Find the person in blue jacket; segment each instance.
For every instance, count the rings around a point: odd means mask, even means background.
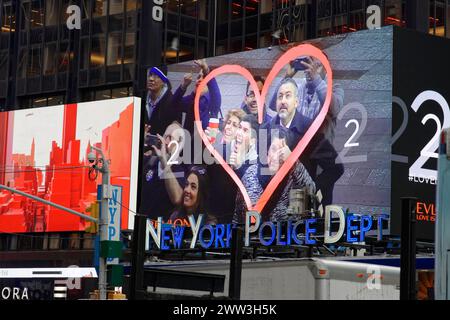
[[[190,94],[185,95],[187,90],[193,81],[193,77],[192,73],[185,74],[182,84],[177,89],[174,94],[174,103],[179,111],[186,114],[183,127],[193,135],[194,129],[194,107],[195,95],[201,81],[209,74],[210,70],[205,58],[201,60],[195,60],[193,63],[201,69],[196,80],[196,88]],[[221,106],[221,95],[216,79],[211,79],[208,83],[201,95],[199,105],[200,119],[202,124],[202,128],[205,129],[208,127],[210,118],[218,118]]]

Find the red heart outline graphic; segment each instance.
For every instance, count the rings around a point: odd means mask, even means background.
[[[324,121],[329,109],[331,101],[333,80],[331,66],[326,56],[317,48],[308,44],[304,44],[290,49],[279,58],[272,68],[266,80],[261,93],[259,91],[256,83],[252,75],[246,68],[236,65],[225,65],[211,71],[203,80],[200,84],[196,92],[194,104],[194,115],[197,130],[205,145],[214,157],[232,178],[239,188],[244,198],[248,210],[261,213],[274,191],[295,164]],[[199,104],[201,94],[209,81],[219,75],[232,73],[241,75],[248,81],[253,89],[258,106],[258,120],[260,124],[263,122],[263,116],[265,99],[269,90],[270,86],[280,71],[291,61],[300,56],[311,56],[319,60],[322,64],[326,71],[327,83],[327,92],[325,102],[320,111],[303,137],[282,166],[271,180],[254,207],[252,206],[250,198],[242,182],[234,171],[226,162],[223,158],[209,141],[207,136],[203,130],[200,119]]]

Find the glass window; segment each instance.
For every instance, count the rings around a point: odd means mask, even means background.
[[[199,20],[199,36],[206,37],[208,36],[208,22],[206,21]]]
[[[30,15],[30,3],[24,3],[20,6],[21,8],[20,27],[21,31],[22,30],[28,29],[28,23]]]
[[[189,17],[181,16],[181,32],[191,34],[196,34],[196,19],[191,18]]]
[[[333,29],[333,33],[335,34],[339,34],[348,32],[347,23],[347,15],[342,15],[334,17]]]
[[[429,8],[429,34],[435,34],[435,5],[434,1],[430,1]]]
[[[180,0],[182,1],[181,10],[181,14],[186,15],[193,17],[197,17],[197,0]]]
[[[200,59],[207,57],[208,56],[207,52],[208,54],[207,40],[198,39],[198,47],[197,58]]]
[[[58,24],[60,22],[58,21],[59,17],[57,3],[59,1],[55,0],[47,0],[45,3],[45,22],[46,26],[54,26]]]
[[[333,0],[333,14],[335,15],[342,14],[347,12],[347,0]]]
[[[33,77],[40,76],[41,72],[41,49],[42,48],[39,47],[35,48],[30,48],[29,55],[28,65],[27,74],[28,77]]]
[[[115,65],[122,64],[122,33],[111,33],[108,37],[108,42],[107,61],[107,65],[110,66]]]
[[[273,14],[263,14],[265,15],[261,15],[260,20],[260,30],[270,30],[272,29],[273,19]]]
[[[449,38],[450,38],[450,0],[448,0],[447,8],[446,23],[446,37]]]
[[[318,3],[318,18],[329,17],[331,14],[331,0],[320,0]]]
[[[230,52],[241,52],[242,50],[242,42],[241,38],[237,39],[233,39],[231,42],[231,45]]]
[[[93,1],[94,5],[93,10],[93,17],[99,17],[106,16],[107,12],[106,7],[106,1],[104,0],[103,1],[101,0],[100,1],[96,0],[97,1]]]
[[[220,41],[222,42],[217,42],[216,49],[215,55],[223,55],[227,53],[228,52],[228,48],[227,43],[226,41]]]
[[[135,11],[137,7],[137,1],[139,0],[126,0],[126,9],[127,13],[129,11]]]
[[[0,34],[0,50],[5,50],[9,48],[9,34],[7,32],[3,32],[1,33]],[[9,31],[9,28],[8,29]]]
[[[13,11],[11,6],[9,5],[3,5],[1,14],[2,20],[1,27],[2,25],[2,32],[8,32],[12,29],[14,32],[15,26],[15,20],[14,11]]]
[[[364,16],[363,12],[354,12],[356,13],[351,13],[349,16],[349,31],[355,31],[360,30],[365,28],[365,25]]]
[[[32,101],[32,106],[35,107],[43,107],[47,106],[47,101],[49,100],[45,97],[42,97],[34,99]]]
[[[258,21],[257,17],[250,17],[252,18],[247,18],[245,22],[245,33],[248,34],[252,34],[257,32],[258,22]]]
[[[261,36],[260,37],[259,42],[259,46],[260,48],[264,48],[268,47],[272,45],[272,32],[266,32]]]
[[[105,33],[106,31],[106,17],[103,17],[95,19],[92,22],[92,30],[93,34]]]
[[[96,91],[95,96],[95,100],[100,100],[111,99],[112,95],[111,90],[109,89],[105,90]]]
[[[195,45],[195,39],[190,37],[182,36],[181,37],[180,42],[179,61],[187,61],[192,60],[194,59]]]
[[[445,20],[445,10],[444,5],[438,4],[436,4],[436,11],[435,22],[436,28],[435,35],[443,37],[445,37],[445,25],[446,27]]]
[[[70,54],[69,47],[68,43],[65,42],[60,44],[60,50],[58,64],[58,72],[67,72],[70,59]]]
[[[402,13],[402,2],[398,0],[386,0],[385,5],[385,24],[388,25],[394,25],[401,26],[403,25],[402,18],[403,20]]]
[[[228,24],[222,24],[217,26],[217,40],[224,40],[228,38]]]
[[[197,7],[198,12],[198,16],[200,20],[208,20],[209,12],[208,13],[209,8],[208,3],[209,5],[209,1],[207,0],[201,0],[197,1],[198,4],[198,9]]]
[[[8,70],[8,51],[0,51],[0,79],[2,80],[6,79],[7,74]]]
[[[57,47],[56,43],[52,43],[54,44],[46,44],[44,50],[44,75],[51,75],[56,73],[56,57]]]
[[[363,5],[364,1],[358,0],[350,0],[350,11],[358,10],[362,10],[363,9]]]
[[[217,18],[218,24],[227,23],[228,23],[229,14],[230,2],[229,0],[218,0],[217,3]]]
[[[136,12],[128,12],[126,16],[126,29],[129,30],[135,30],[136,28],[137,15]]]
[[[122,31],[123,29],[123,18],[124,20],[123,14],[114,14],[116,15],[111,15],[107,18],[109,18],[109,31]]]
[[[31,28],[38,28],[43,27],[44,17],[44,5],[42,0],[33,0],[31,4],[31,18],[30,20],[31,24]]]
[[[246,1],[245,12],[246,16],[254,16],[258,14],[259,4],[259,2],[257,1],[248,0]]]
[[[242,36],[243,28],[242,23],[244,22],[241,20],[237,20],[239,21],[233,21],[231,24],[231,37],[233,37]]]
[[[83,38],[81,39],[80,50],[80,68],[81,70],[85,70],[88,69],[89,63],[89,38]]]
[[[257,48],[257,36],[255,35],[251,35],[253,36],[247,36],[245,39],[245,48],[244,48],[246,51],[253,50]]]
[[[176,48],[173,48],[173,46],[174,42],[178,41],[178,38],[176,34],[174,33],[168,32],[167,35],[167,39],[165,55],[166,62],[171,63],[176,63],[177,61],[177,52]]]
[[[167,16],[167,27],[169,30],[178,31],[179,22],[178,15],[176,14],[168,13]]]
[[[109,0],[109,13],[110,15],[121,14],[123,13],[123,0]]]
[[[113,99],[127,97],[129,96],[129,92],[128,87],[122,87],[124,88],[120,88],[112,89],[112,97]]]
[[[19,52],[18,67],[17,77],[20,78],[25,78],[26,76],[27,55],[27,49],[25,48],[21,48]]]
[[[293,35],[293,41],[295,41],[300,42],[305,40],[306,38],[306,28],[304,24],[300,24],[302,25],[296,25],[294,26]]]
[[[82,19],[90,19],[91,16],[90,11],[90,1],[88,0],[82,0]]]
[[[134,59],[135,47],[136,37],[135,33],[126,33],[125,40],[125,44],[123,57],[124,61],[125,64],[134,63]]]
[[[72,0],[62,0],[61,3],[60,7],[60,11],[61,23],[65,23],[69,17],[69,15],[67,12],[67,8],[72,4],[71,1]]]
[[[331,35],[331,18],[327,18],[323,19],[320,19],[318,22],[318,36],[320,37],[327,36]]]
[[[179,0],[167,0],[166,3],[166,10],[170,12],[177,13],[178,13],[179,5]]]
[[[272,0],[261,0],[261,14],[268,13],[272,13],[273,6],[272,5]]]
[[[100,35],[92,38],[91,47],[90,63],[92,68],[100,67],[104,65],[105,63],[105,39],[104,35]]]
[[[231,3],[231,17],[234,21],[234,19],[239,19],[243,17],[243,14],[244,0],[233,0]]]
[[[59,105],[60,105],[64,104],[65,96],[64,96],[60,95],[62,96],[57,96],[49,97],[47,102],[48,106]]]

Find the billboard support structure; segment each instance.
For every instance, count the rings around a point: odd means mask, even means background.
[[[229,298],[235,300],[240,300],[241,290],[242,263],[243,239],[243,231],[241,227],[237,227],[232,229],[232,236],[230,266],[229,291]]]
[[[129,296],[130,300],[138,300],[143,298],[143,292],[144,270],[145,250],[146,232],[147,220],[147,216],[139,214],[136,214],[134,222],[134,226],[132,242],[131,272],[130,279],[129,292]]]
[[[400,300],[416,300],[416,229],[416,220],[415,213],[416,215],[415,207],[417,202],[417,198],[406,197],[401,199],[402,202],[401,207],[402,220],[401,241],[401,267],[400,290]]]

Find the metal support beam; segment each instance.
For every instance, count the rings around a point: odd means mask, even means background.
[[[400,300],[416,300],[416,235],[415,231],[416,223],[415,210],[417,199],[415,198],[402,198],[401,212],[402,216],[401,221],[401,264],[400,287]]]
[[[234,300],[240,300],[241,288],[242,264],[243,238],[243,231],[241,227],[237,227],[232,230],[231,256],[230,265],[229,293],[229,297]]]
[[[143,299],[144,275],[145,244],[146,234],[146,230],[147,218],[145,215],[135,214],[134,226],[132,244],[131,272],[130,279],[130,290],[129,296],[130,300],[134,300]]]
[[[413,29],[422,32],[428,33],[429,29],[430,4],[430,0],[408,0],[406,3],[406,18],[407,28]]]

